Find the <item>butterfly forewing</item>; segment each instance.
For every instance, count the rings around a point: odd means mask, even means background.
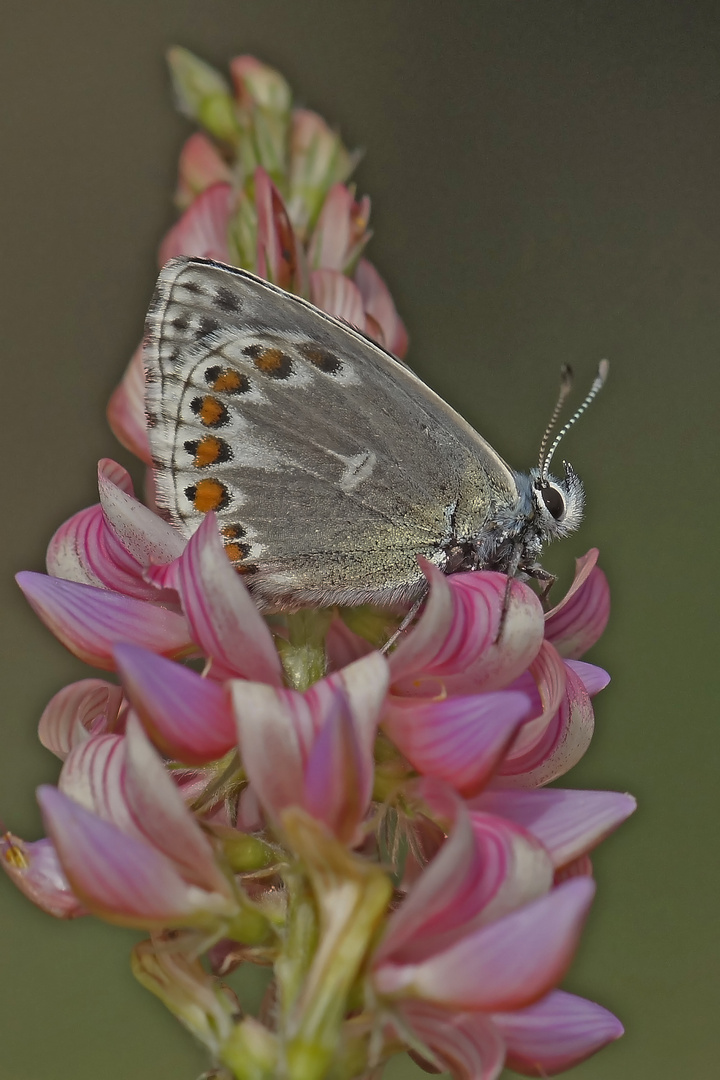
[[[281,608],[305,604],[407,603],[422,593],[418,553],[440,564],[448,536],[477,533],[494,506],[513,502],[517,494],[513,473],[473,429],[404,365],[351,328],[251,274],[203,260],[176,259],[163,269],[148,317],[145,353],[148,421],[160,504],[174,524],[189,536],[210,509],[216,512],[230,557],[261,601]]]

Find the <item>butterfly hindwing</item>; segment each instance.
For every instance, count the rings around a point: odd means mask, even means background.
[[[202,260],[176,258],[163,269],[148,317],[145,352],[147,407],[159,502],[173,523],[190,536],[208,510],[216,511],[230,555],[260,600],[283,607],[306,603],[401,603],[413,599],[422,586],[417,554],[439,562],[452,520],[456,528],[480,528],[493,504],[515,498],[514,474],[468,424],[400,362],[344,324],[249,273]]]

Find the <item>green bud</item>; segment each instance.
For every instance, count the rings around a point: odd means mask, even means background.
[[[172,47],[167,54],[178,109],[189,118],[199,121],[214,136],[225,141],[234,141],[237,135],[238,127],[234,102],[229,84],[218,71],[184,48]]]

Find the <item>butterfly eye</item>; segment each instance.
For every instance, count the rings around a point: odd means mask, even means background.
[[[562,494],[557,488],[550,485],[548,485],[539,489],[544,505],[552,517],[557,521],[563,517],[566,511],[566,505]]]

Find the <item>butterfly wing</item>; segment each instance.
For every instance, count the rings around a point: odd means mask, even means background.
[[[161,273],[147,321],[145,353],[147,410],[159,503],[173,523],[189,536],[209,510],[216,511],[229,555],[261,602],[282,608],[310,604],[408,603],[423,590],[417,555],[442,563],[442,543],[455,535],[476,535],[497,505],[512,505],[518,497],[513,473],[489,445],[407,367],[354,330],[304,301],[246,272],[202,259],[171,260]]]

